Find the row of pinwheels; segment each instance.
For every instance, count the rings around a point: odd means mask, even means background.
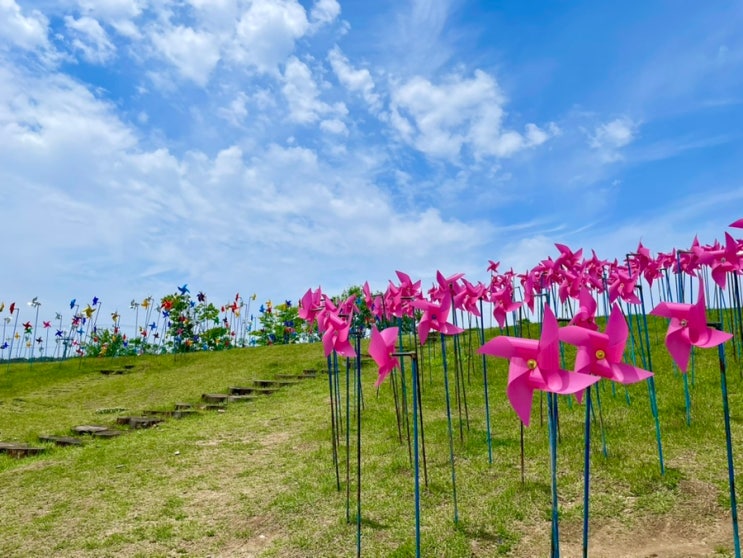
[[[152,295],[140,301],[132,298],[127,324],[122,324],[122,316],[117,309],[105,318],[100,298],[94,297],[88,304],[80,304],[76,298],[69,302],[69,313],[55,312],[53,319],[39,319],[41,303],[36,297],[28,303],[33,317],[25,322],[21,315],[21,305],[0,303],[0,316],[2,320],[2,336],[0,340],[0,359],[66,358],[73,356],[116,356],[132,354],[210,350],[270,343],[272,334],[265,333],[264,323],[272,323],[277,319],[283,318],[288,301],[275,307],[268,301],[260,307],[258,317],[250,314],[250,306],[257,296],[253,295],[246,301],[238,294],[227,304],[216,306],[201,291],[192,299],[187,285],[181,285],[176,291],[157,300]]]
[[[645,291],[650,294],[650,314],[670,319],[665,342],[673,362],[683,374],[688,371],[692,347],[718,348],[721,365],[730,488],[736,558],[740,556],[734,478],[725,375],[723,344],[734,337],[722,327],[743,333],[739,279],[743,267],[742,242],[725,233],[725,243],[700,244],[696,237],[690,248],[652,255],[641,243],[623,262],[600,260],[595,253],[587,260],[582,252],[557,243],[558,257],[544,259],[526,273],[498,272],[499,263],[489,262],[490,282],[473,284],[460,273],[448,277],[438,271],[436,283],[424,294],[420,283],[399,270],[384,292],[373,293],[366,283],[360,296],[337,301],[323,294],[321,289],[308,290],[300,302],[299,316],[321,332],[324,351],[328,360],[333,424],[342,419],[337,385],[331,379],[338,376],[338,356],[361,361],[360,340],[366,328],[372,327],[368,351],[379,367],[377,387],[397,369],[404,383],[405,360],[409,357],[415,457],[416,554],[420,554],[420,521],[418,431],[423,429],[418,378],[422,348],[435,330],[440,335],[442,352],[446,350],[445,336],[451,337],[456,351],[458,337],[466,333],[467,317],[473,317],[481,329],[479,353],[509,359],[507,396],[520,421],[529,426],[534,391],[548,393],[553,494],[552,556],[559,556],[559,543],[556,463],[557,395],[573,395],[579,400],[586,399],[586,453],[584,515],[584,556],[588,548],[588,502],[591,387],[602,379],[621,384],[647,381],[656,429],[660,467],[664,474],[662,447],[647,327]],[[501,329],[513,326],[515,335],[501,335],[484,342],[484,303]],[[528,318],[541,323],[540,339],[521,338],[517,333]],[[562,343],[576,346],[574,370],[565,371],[560,349]],[[401,327],[403,320],[412,321],[413,350],[403,342]],[[446,357],[443,361],[450,440],[452,436]],[[455,523],[457,519],[454,454],[450,449]],[[602,333],[596,321],[597,309],[602,302],[607,325]],[[374,323],[363,323],[359,318],[361,305],[368,307]],[[714,300],[716,322],[708,322],[707,299]],[[360,499],[358,495],[357,549],[360,554]],[[360,391],[361,377],[359,363],[355,390]],[[562,315],[568,326],[559,327],[557,315]],[[487,370],[483,359],[487,404]],[[338,470],[334,431],[334,462]],[[653,287],[659,302],[654,302]]]

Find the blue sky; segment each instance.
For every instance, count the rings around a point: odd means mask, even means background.
[[[185,282],[217,303],[231,302],[236,292],[272,300],[297,299],[310,286],[332,294],[368,280],[374,289],[384,289],[398,268],[430,285],[437,271],[485,280],[490,258],[521,272],[556,252],[555,241],[620,259],[641,241],[654,252],[721,238],[729,223],[743,216],[743,4],[739,2],[551,2],[212,0],[0,0],[0,184],[4,257],[0,269],[0,301],[22,303],[38,295],[44,313],[66,310],[68,300],[100,298],[107,312],[127,310],[130,299],[166,295]]]

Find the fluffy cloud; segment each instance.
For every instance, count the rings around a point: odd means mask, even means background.
[[[277,73],[279,64],[284,62],[294,49],[295,41],[303,36],[310,28],[304,8],[294,0],[254,0],[246,11],[242,13],[236,28],[234,42],[229,54],[237,63],[250,65],[261,72]]]
[[[209,33],[197,31],[189,27],[177,26],[162,32],[154,32],[152,36],[153,45],[162,56],[173,64],[181,75],[201,86],[205,86],[220,57],[218,38]]]
[[[340,83],[347,89],[352,92],[360,94],[371,108],[375,111],[379,110],[381,106],[379,95],[375,91],[375,85],[372,77],[370,73],[367,69],[356,69],[352,67],[348,60],[342,53],[340,49],[336,46],[330,52],[328,56],[331,66]]]
[[[589,134],[589,144],[591,148],[598,152],[601,161],[607,163],[616,161],[621,159],[620,150],[631,143],[635,139],[639,124],[627,117],[620,117],[608,122],[596,126],[593,132]]]
[[[310,18],[314,26],[321,26],[332,22],[337,18],[341,11],[339,3],[335,0],[317,0],[313,6],[310,13]]]
[[[331,113],[344,114],[348,111],[341,103],[332,107],[319,99],[320,93],[309,68],[306,64],[292,56],[287,63],[284,73],[284,80],[282,91],[287,101],[289,110],[289,119],[300,124],[307,124],[315,122],[323,115]]]
[[[65,20],[65,25],[70,31],[73,37],[72,44],[73,48],[80,51],[84,59],[89,62],[99,64],[103,64],[112,59],[115,54],[115,47],[109,39],[105,31],[98,21],[88,16],[84,16],[78,19],[66,15]]]
[[[47,34],[48,20],[42,13],[33,9],[28,15],[24,15],[15,0],[0,0],[0,40],[25,50],[33,50],[37,48],[47,46]]]
[[[481,70],[476,70],[473,77],[469,79],[459,75],[452,75],[438,85],[418,75],[392,90],[391,121],[401,138],[431,157],[457,160],[465,146],[476,157],[488,156],[509,157],[522,150],[545,142],[550,134],[533,124],[527,124],[524,134],[503,128],[505,114],[504,107],[506,100],[494,78]]]

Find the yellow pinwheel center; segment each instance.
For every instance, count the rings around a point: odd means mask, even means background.
[[[601,360],[605,359],[606,355],[604,351],[602,350],[597,350],[595,354],[597,360]]]
[[[529,359],[527,362],[527,367],[531,370],[533,370],[537,368],[537,361],[533,359]]]

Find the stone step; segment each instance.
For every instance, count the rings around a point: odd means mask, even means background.
[[[72,428],[73,432],[77,434],[85,434],[103,438],[111,438],[123,434],[123,431],[119,430],[111,429],[109,427],[96,425],[82,425]]]
[[[4,453],[13,458],[20,458],[39,454],[45,451],[45,448],[32,446],[25,444],[0,442],[0,453]]]
[[[253,384],[259,387],[274,387],[278,388],[291,385],[298,383],[299,382],[295,380],[277,379],[256,379],[258,380],[253,380]]]
[[[224,412],[226,409],[226,405],[222,404],[208,404],[202,407],[202,408],[208,411],[217,411]]]
[[[247,395],[252,394],[259,395],[268,395],[273,393],[279,389],[278,387],[268,388],[270,387],[248,386],[234,386],[229,388],[230,394],[235,395]]]
[[[188,410],[193,408],[192,404],[188,403],[181,402],[175,404],[175,410]]]
[[[105,426],[93,425],[81,425],[72,428],[73,432],[77,434],[94,434],[94,433],[108,430],[109,428]]]
[[[48,436],[40,435],[38,438],[40,442],[44,442],[53,443],[56,445],[65,447],[66,446],[77,446],[82,445],[82,440],[76,437],[68,436]]]
[[[309,378],[314,378],[318,375],[318,371],[315,369],[304,369],[301,374],[306,377]]]
[[[142,411],[142,415],[149,417],[157,417],[168,418],[172,417],[175,411],[169,410],[158,410],[152,409],[150,410],[146,410]]]
[[[250,394],[246,394],[242,395],[230,395],[227,402],[248,402],[257,399],[260,395]]]
[[[202,401],[206,403],[213,404],[217,404],[226,402],[231,394],[211,393],[212,394],[204,393],[201,397]]]
[[[92,436],[100,438],[113,438],[121,435],[125,432],[121,430],[110,429],[94,432],[93,431]]]
[[[140,416],[141,417],[132,416],[127,417],[118,417],[116,420],[117,424],[126,425],[134,429],[143,429],[152,427],[163,422],[163,418]]]
[[[190,416],[194,416],[199,413],[194,409],[181,409],[173,411],[172,417],[176,419],[184,418]]]

